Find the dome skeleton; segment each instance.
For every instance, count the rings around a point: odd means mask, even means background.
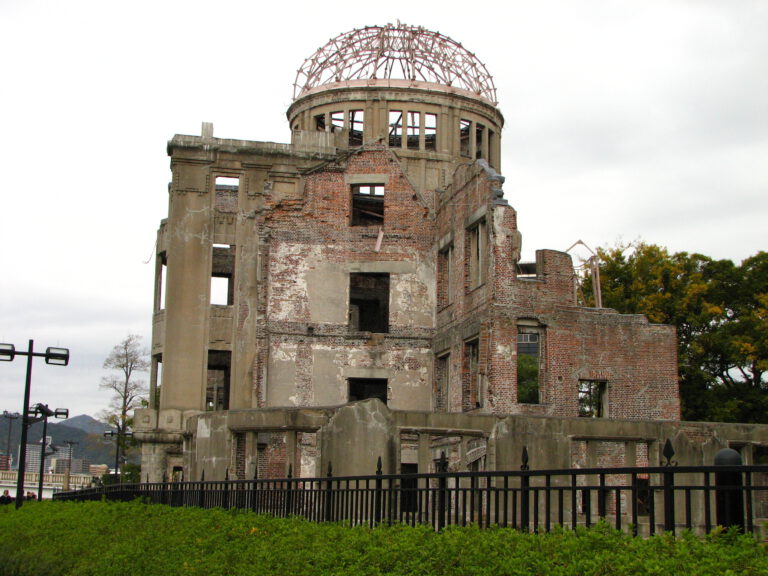
[[[315,88],[330,84],[358,80],[382,80],[397,79],[415,82],[435,83],[464,90],[483,97],[496,105],[496,91],[494,83],[484,64],[460,44],[438,32],[432,32],[420,27],[408,26],[399,22],[395,25],[375,26],[356,29],[332,39],[306,60],[298,71],[294,85],[294,101]]]

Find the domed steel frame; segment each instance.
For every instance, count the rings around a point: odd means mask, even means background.
[[[298,71],[294,85],[294,101],[313,89],[324,85],[357,80],[380,80],[397,79],[415,82],[435,83],[464,90],[489,100],[493,105],[497,105],[495,84],[485,65],[459,43],[437,32],[428,31],[422,27],[408,26],[399,22],[395,25],[375,26],[356,29],[332,39],[306,60]]]

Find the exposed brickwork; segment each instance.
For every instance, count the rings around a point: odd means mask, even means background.
[[[500,414],[513,413],[574,417],[578,415],[578,381],[582,379],[604,380],[607,384],[607,418],[679,419],[680,408],[677,384],[677,364],[674,328],[649,324],[643,317],[620,315],[610,310],[587,309],[576,306],[572,263],[568,254],[552,251],[538,251],[535,278],[517,278],[517,259],[519,241],[514,210],[496,199],[494,187],[499,184],[478,167],[457,178],[458,186],[447,192],[437,216],[437,238],[453,235],[453,245],[464,249],[453,251],[453,267],[465,273],[451,286],[438,287],[438,293],[451,291],[453,301],[437,311],[437,341],[450,343],[449,352],[461,360],[452,361],[451,387],[462,392],[458,395],[449,393],[449,411],[470,410],[475,394],[470,381],[466,342],[480,333],[480,381],[487,383],[487,396],[479,410]],[[541,333],[540,404],[519,404],[517,397],[517,365],[516,336],[519,322],[538,327]],[[476,221],[492,222],[487,228],[489,253],[486,283],[472,290],[469,276],[470,240],[471,227]],[[483,328],[473,334],[466,326],[479,323]],[[447,276],[438,276],[437,281],[447,282]]]

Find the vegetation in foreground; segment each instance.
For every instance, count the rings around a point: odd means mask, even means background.
[[[277,519],[240,511],[185,509],[135,503],[68,503],[46,502],[25,504],[19,511],[10,506],[0,508],[0,569],[5,576],[72,576],[275,575],[459,575],[661,575],[694,574],[698,576],[749,575],[768,574],[768,557],[765,546],[750,536],[718,531],[703,539],[686,533],[677,537],[662,535],[646,540],[630,537],[604,525],[577,531],[560,530],[543,535],[523,534],[510,529],[450,528],[439,534],[428,527],[391,526],[374,529],[311,523],[298,518]]]

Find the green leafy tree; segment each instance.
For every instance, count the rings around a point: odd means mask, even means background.
[[[670,324],[677,327],[681,398],[684,419],[756,422],[768,422],[768,387],[765,381],[768,358],[766,307],[768,303],[768,254],[762,252],[746,260],[739,266],[728,260],[715,260],[700,254],[670,253],[663,247],[640,242],[633,245],[599,249],[603,305],[625,313],[642,313],[652,322]],[[589,278],[585,286],[585,293],[592,293]]]

